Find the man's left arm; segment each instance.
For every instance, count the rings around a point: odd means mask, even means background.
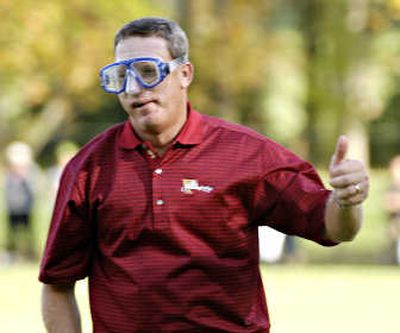
[[[325,213],[326,235],[328,239],[336,242],[349,241],[355,237],[359,230],[362,224],[363,215],[362,204],[368,195],[369,187],[369,181],[367,172],[363,163],[357,160],[346,159],[348,147],[348,139],[344,136],[340,136],[337,142],[335,153],[333,154],[329,168],[330,185],[334,188],[327,203]]]

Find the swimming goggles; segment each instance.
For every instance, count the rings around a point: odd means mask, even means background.
[[[153,88],[159,84],[172,72],[180,65],[186,63],[188,60],[186,54],[169,62],[163,62],[160,58],[144,57],[134,58],[120,61],[110,64],[100,70],[100,79],[102,88],[108,93],[119,94],[126,90],[128,76],[135,79],[138,84],[143,88]]]

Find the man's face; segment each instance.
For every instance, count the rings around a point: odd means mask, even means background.
[[[133,77],[129,77],[127,84],[126,91],[118,95],[120,101],[122,106],[127,113],[135,129],[140,132],[144,132],[154,134],[160,134],[167,131],[178,123],[182,123],[182,119],[186,118],[186,90],[190,83],[192,77],[191,64],[181,65],[170,74],[159,84],[152,88],[144,88],[140,86]],[[167,43],[164,39],[157,37],[135,37],[124,38],[117,46],[115,52],[115,60],[118,61],[141,57],[150,57],[159,58],[166,63],[173,60],[167,48]]]

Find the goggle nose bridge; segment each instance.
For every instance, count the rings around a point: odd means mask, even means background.
[[[138,88],[141,88],[141,85],[139,81],[138,80],[137,73],[135,73],[135,70],[129,67],[126,68],[124,91],[125,90],[129,89],[131,82],[132,78],[133,80],[133,81]]]

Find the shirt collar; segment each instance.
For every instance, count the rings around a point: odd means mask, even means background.
[[[178,143],[182,145],[195,145],[201,143],[204,136],[204,130],[205,126],[203,116],[199,113],[193,109],[192,105],[189,102],[187,106],[188,116],[186,122],[174,141],[174,145]],[[134,149],[143,144],[143,141],[136,133],[131,123],[128,119],[124,124],[119,140],[119,147],[126,149]]]

